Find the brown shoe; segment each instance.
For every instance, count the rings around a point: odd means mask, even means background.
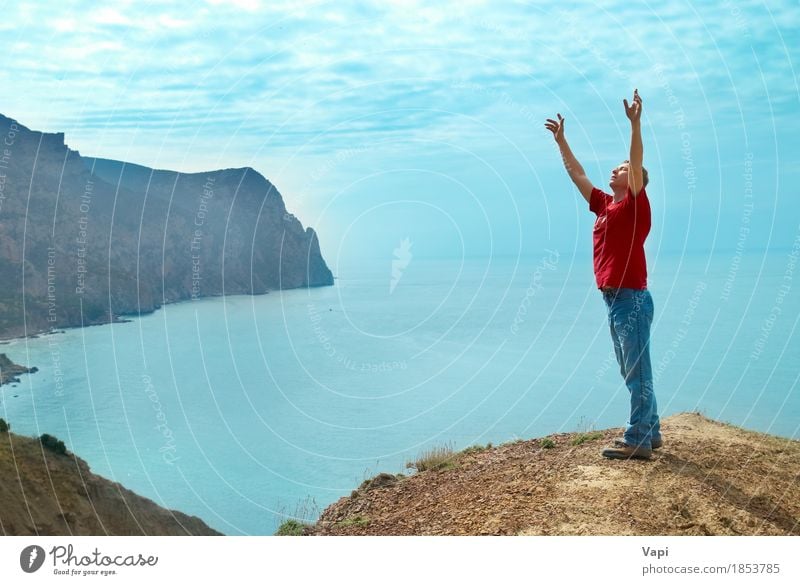
[[[663,439],[659,438],[660,439],[651,440],[651,449],[655,450],[661,448],[663,445]]]
[[[613,447],[608,447],[601,452],[604,457],[616,459],[629,459],[633,458],[650,459],[652,455],[652,450],[653,449],[641,446],[638,447],[629,445],[623,441],[615,440]]]

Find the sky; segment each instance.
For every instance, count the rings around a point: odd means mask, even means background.
[[[66,133],[66,144],[82,153],[188,172],[251,165],[279,187],[289,211],[318,232],[323,254],[331,266],[373,257],[389,258],[403,241],[416,257],[541,256],[546,249],[590,257],[593,215],[564,172],[558,150],[542,122],[560,112],[566,119],[566,135],[592,182],[607,190],[609,171],[628,155],[630,129],[621,102],[637,88],[643,99],[642,127],[653,219],[647,254],[706,253],[727,261],[737,248],[770,254],[789,249],[800,234],[800,203],[796,186],[800,175],[800,89],[798,83],[800,12],[796,2],[478,2],[303,2],[210,0],[206,2],[114,2],[4,3],[0,28],[5,48],[0,111],[33,129]]]

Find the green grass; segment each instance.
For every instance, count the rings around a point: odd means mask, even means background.
[[[307,525],[292,519],[288,519],[282,523],[275,534],[277,536],[302,536]]]
[[[552,439],[548,438],[544,438],[540,440],[540,445],[541,447],[546,449],[550,449],[555,447],[555,443]]]
[[[359,515],[337,522],[335,526],[340,527],[356,526],[361,527],[365,526],[369,524],[369,519],[365,517]]]

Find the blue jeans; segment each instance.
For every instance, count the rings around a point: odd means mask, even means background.
[[[630,394],[630,415],[624,435],[625,443],[635,446],[650,447],[651,441],[661,438],[659,417],[657,413],[657,404],[654,392],[650,353],[650,327],[652,323],[654,311],[653,302],[650,292],[646,289],[620,288],[602,292],[607,307],[610,330],[617,360],[620,370]]]

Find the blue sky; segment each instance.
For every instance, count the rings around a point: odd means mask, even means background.
[[[604,188],[611,168],[627,156],[629,129],[621,103],[637,86],[644,101],[643,130],[653,215],[647,254],[708,252],[729,259],[747,225],[746,250],[786,250],[800,233],[800,168],[799,9],[795,2],[615,2],[593,3],[460,2],[432,7],[420,2],[216,2],[5,3],[1,27],[5,50],[0,111],[35,129],[66,132],[66,142],[82,153],[187,171],[252,165],[279,187],[290,211],[319,232],[324,255],[331,265],[367,256],[387,258],[405,237],[417,257],[513,255],[540,256],[545,248],[590,255],[593,216],[563,172],[558,152],[542,121],[560,111],[567,119],[567,136],[593,182]]]

